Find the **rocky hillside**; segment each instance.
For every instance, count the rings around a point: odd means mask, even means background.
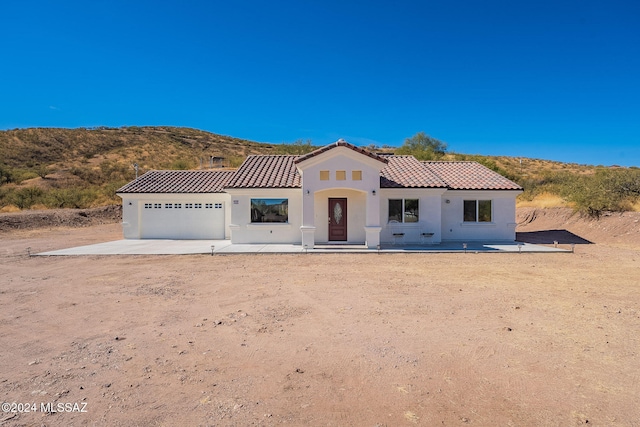
[[[37,128],[0,131],[0,212],[21,209],[64,208],[85,208],[117,203],[116,189],[135,177],[134,163],[138,165],[138,170],[140,174],[152,169],[190,169],[211,167],[237,167],[247,155],[275,153],[282,149],[282,145],[264,144],[187,128],[163,127],[137,127],[109,128],[101,127],[89,129],[65,129]]]
[[[132,127],[112,128],[101,127],[88,129],[35,128],[0,131],[0,213],[28,209],[87,208],[120,203],[114,191],[135,177],[134,163],[138,165],[138,174],[154,169],[235,168],[250,154],[303,154],[316,148],[310,141],[287,144],[265,144],[188,128],[164,127]],[[640,168],[608,168],[513,157],[472,155],[450,152],[443,155],[442,160],[468,160],[477,161],[517,182],[526,190],[519,198],[519,206],[570,206],[594,216],[606,211],[640,210]],[[369,146],[368,149],[392,152],[394,148]]]

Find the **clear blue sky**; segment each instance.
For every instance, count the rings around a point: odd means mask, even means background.
[[[343,138],[355,144],[401,145],[404,139],[421,131],[448,143],[451,152],[521,156],[590,164],[640,166],[640,4],[637,0],[565,1],[561,0],[393,1],[221,1],[211,0],[153,1],[115,0],[63,1],[5,0],[0,9],[0,128],[159,125],[184,126],[256,141],[277,143],[311,139],[317,146]]]

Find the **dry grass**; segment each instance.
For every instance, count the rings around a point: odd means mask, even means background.
[[[549,208],[566,207],[570,207],[571,204],[559,196],[554,194],[548,193],[542,193],[537,195],[531,200],[517,200],[517,207]]]
[[[21,210],[21,209],[14,205],[7,205],[0,208],[0,213],[9,213],[20,212]]]

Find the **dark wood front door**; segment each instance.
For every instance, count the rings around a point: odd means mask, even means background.
[[[347,198],[329,198],[329,232],[328,241],[347,241]]]

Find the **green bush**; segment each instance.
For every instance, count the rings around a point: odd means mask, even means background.
[[[187,160],[183,159],[177,159],[171,163],[170,169],[175,170],[188,170],[192,168],[192,163]]]
[[[57,189],[49,191],[42,201],[44,205],[50,208],[87,208],[91,207],[93,202],[100,196],[96,188],[65,188],[63,189]]]
[[[74,175],[86,182],[92,184],[99,184],[103,182],[103,178],[101,172],[92,168],[90,165],[85,167],[75,167],[71,168],[70,172]]]
[[[15,182],[14,181],[14,177],[12,171],[8,166],[2,165],[0,163],[0,185],[7,183]]]
[[[640,198],[640,171],[633,169],[606,169],[602,168],[597,170],[595,174],[590,176],[577,176],[564,190],[568,200],[574,202],[577,210],[590,216],[598,217],[605,211],[626,211]]]
[[[312,145],[311,140],[304,141],[298,140],[292,143],[287,143],[276,145],[274,152],[275,154],[284,155],[303,155],[311,152],[318,148],[318,147]]]
[[[422,132],[419,132],[410,138],[406,138],[403,145],[395,151],[395,154],[402,155],[412,155],[417,159],[423,161],[438,160],[444,155],[447,149],[447,144]]]
[[[10,205],[14,205],[21,209],[30,209],[33,205],[41,203],[44,192],[42,189],[35,187],[25,187],[27,188],[11,189],[4,194],[3,206]]]

